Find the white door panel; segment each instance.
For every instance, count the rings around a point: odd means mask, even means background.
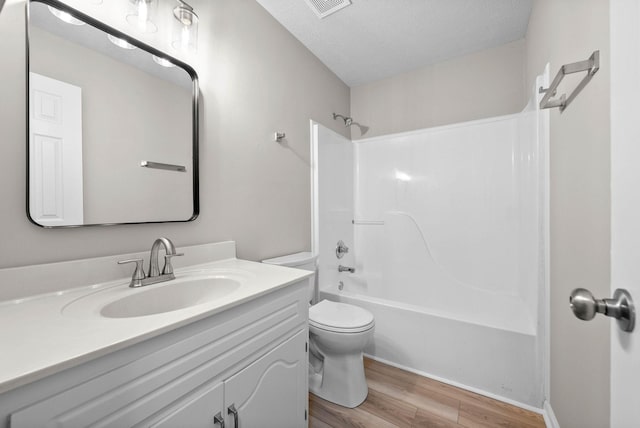
[[[30,106],[29,155],[30,159],[29,180],[30,196],[29,205],[31,218],[39,224],[45,226],[79,225],[83,223],[82,139],[81,88],[31,72],[30,77]]]
[[[637,0],[612,0],[610,4],[611,36],[611,168],[612,183],[611,292],[618,288],[628,289],[638,309],[640,302],[640,127],[638,101],[640,96],[640,4]],[[637,319],[635,329],[630,333],[622,332],[612,321],[611,350],[611,428],[640,427],[640,403],[638,389],[640,378],[640,328]]]

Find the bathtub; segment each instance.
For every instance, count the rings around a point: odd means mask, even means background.
[[[342,290],[324,288],[320,294],[320,298],[357,305],[372,312],[376,321],[374,338],[365,350],[365,354],[372,358],[422,375],[524,407],[540,408],[542,399],[541,375],[537,337],[533,332],[526,332],[519,328],[510,329],[500,325],[495,316],[487,316],[484,323],[477,318],[472,322],[457,317],[449,316],[440,309],[434,310],[405,303],[392,301],[349,292],[349,281],[345,280]],[[494,296],[489,296],[495,305],[510,305],[515,303],[509,299],[498,299]],[[518,307],[511,307],[516,312]]]

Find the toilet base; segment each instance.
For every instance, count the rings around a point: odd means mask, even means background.
[[[323,399],[347,408],[354,408],[364,402],[368,394],[368,387],[366,381],[364,369],[362,352],[349,355],[341,355],[335,358],[328,355],[323,355],[322,368],[320,372],[316,372],[310,364],[309,383],[309,389],[311,393]]]

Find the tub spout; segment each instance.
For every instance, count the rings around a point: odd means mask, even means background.
[[[355,268],[353,267],[349,267],[341,265],[338,266],[338,271],[340,272],[344,272],[355,273]]]

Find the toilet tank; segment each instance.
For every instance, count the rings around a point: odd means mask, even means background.
[[[310,252],[301,252],[293,254],[273,258],[263,260],[262,263],[296,268],[315,272],[313,276],[309,277],[308,292],[310,302],[315,301],[316,287],[316,283],[317,255]]]

